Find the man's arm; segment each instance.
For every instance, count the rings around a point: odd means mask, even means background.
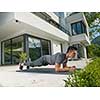
[[[71,71],[71,72],[76,70],[76,68],[74,67],[70,67],[64,66],[66,67],[61,68],[61,64],[57,64],[56,62],[55,67],[55,71],[58,72],[62,72]]]
[[[55,71],[58,72],[62,72],[69,71],[69,67],[66,66],[65,68],[61,68],[61,64],[57,64],[56,62],[55,67]]]

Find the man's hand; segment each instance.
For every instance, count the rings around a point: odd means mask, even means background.
[[[57,64],[56,62],[55,67],[55,71],[58,72],[64,72],[68,71],[72,72],[76,70],[76,67],[75,66],[69,67],[65,66],[62,68],[61,69],[61,64]]]
[[[76,67],[67,67],[67,66],[63,68],[61,68],[61,64],[57,64],[56,62],[55,67],[55,71],[58,72],[62,72],[71,71],[71,72],[76,70]]]
[[[76,67],[74,66],[70,67],[64,67],[65,70],[68,71],[72,72],[76,70]]]

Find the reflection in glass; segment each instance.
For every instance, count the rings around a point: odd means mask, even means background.
[[[20,55],[23,50],[23,37],[21,37],[23,36],[12,39],[12,64],[18,64],[19,62],[19,53]]]
[[[41,56],[41,44],[40,40],[35,38],[29,37],[28,36],[29,45],[28,43],[29,47],[29,56],[33,62],[34,59],[35,60]]]
[[[3,44],[3,51],[4,49],[3,58],[3,64],[11,64],[11,41],[9,39],[7,42],[6,40]]]
[[[12,39],[2,42],[2,64],[8,64],[6,65],[11,64],[18,64],[20,60],[19,58],[19,54],[23,51],[23,46],[24,48],[23,44],[24,40],[23,42],[23,36],[22,36],[20,37],[19,37]]]
[[[74,23],[71,24],[72,34],[73,35],[84,33],[88,33],[86,31],[86,27],[82,21]]]
[[[41,40],[42,48],[42,54],[45,55],[49,55],[50,53],[50,42],[46,40]]]
[[[81,24],[83,23],[77,23],[77,34],[79,34],[83,33],[82,30]]]

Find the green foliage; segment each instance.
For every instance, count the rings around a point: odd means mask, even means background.
[[[27,58],[27,54],[25,52],[21,52],[19,55],[20,59],[20,62],[24,62]]]
[[[98,22],[99,24],[100,18],[100,12],[84,12],[85,15],[88,23],[90,28],[93,24],[94,25],[95,20],[98,20],[97,24]]]
[[[63,80],[65,81],[65,87],[100,87],[100,58],[96,58],[95,60],[90,63],[83,69],[75,71],[73,74],[68,76],[67,80]]]
[[[88,46],[87,49],[88,53],[88,57],[90,58],[93,57],[91,58],[96,57],[100,57],[100,46],[96,44],[92,44]]]
[[[97,32],[100,36],[99,32],[100,34],[100,12],[84,12],[86,19],[90,28],[90,32],[89,32],[92,40],[95,36],[96,33],[97,35]]]

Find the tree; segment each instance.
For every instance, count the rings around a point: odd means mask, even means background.
[[[96,37],[100,36],[100,12],[86,12],[84,13],[86,17],[86,21],[87,20],[90,30],[89,28],[90,38],[92,42]],[[91,45],[87,47],[88,53],[88,57],[100,57],[100,47],[97,43],[93,44],[93,42]]]
[[[95,38],[96,36],[100,35],[100,12],[87,12],[83,13],[85,14],[88,24],[90,28],[90,35],[91,39]]]
[[[91,56],[92,58],[95,57],[100,57],[100,46],[97,44],[92,44],[87,47],[88,55],[89,59]]]

